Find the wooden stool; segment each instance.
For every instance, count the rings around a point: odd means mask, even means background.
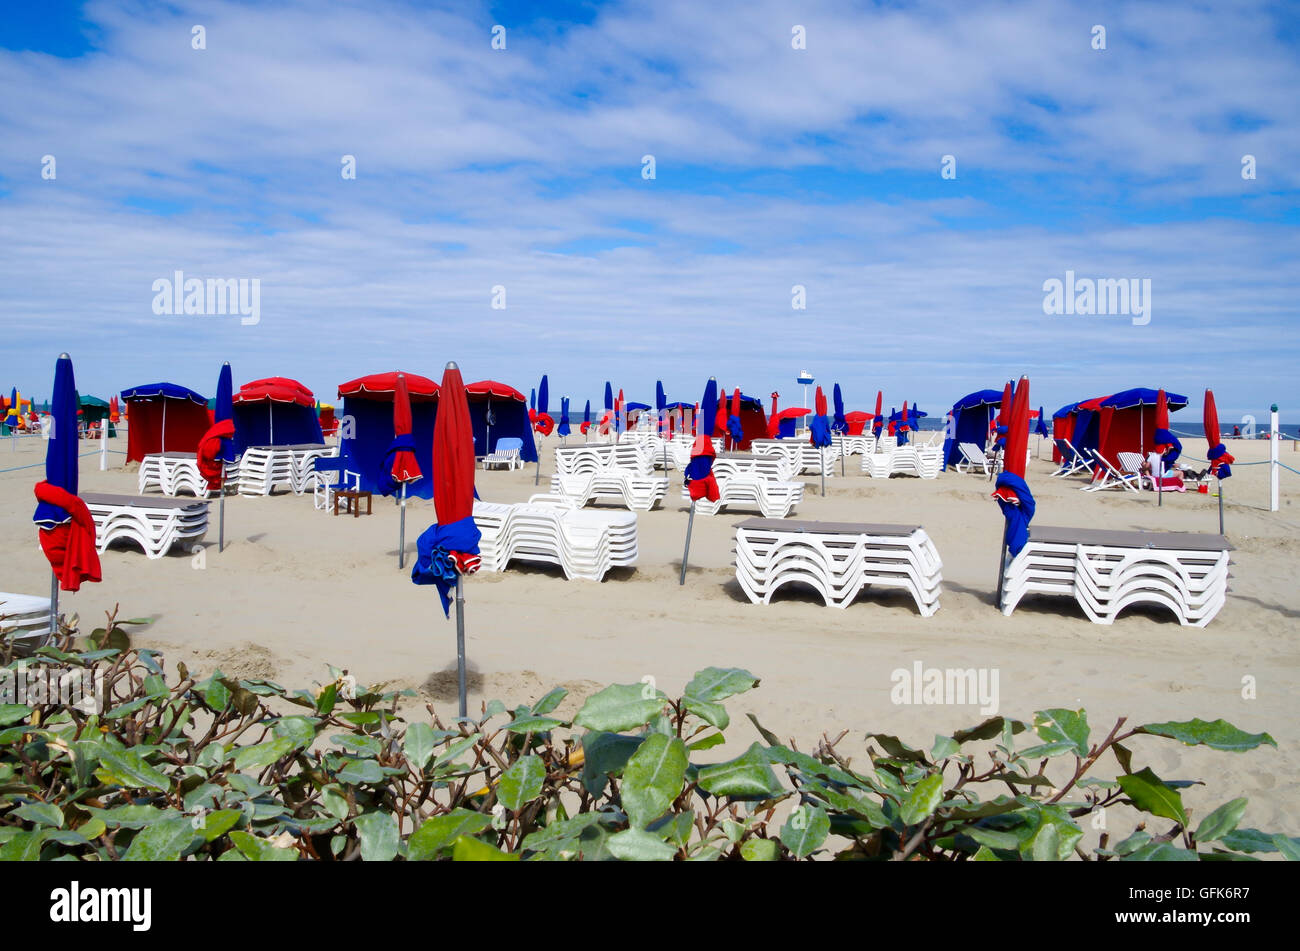
[[[339,503],[341,498],[345,504],[344,508],[345,514],[350,511],[354,518],[361,514],[359,503],[363,498],[367,504],[366,515],[372,515],[372,492],[356,489],[341,489],[335,491],[333,513],[336,517],[339,513]]]

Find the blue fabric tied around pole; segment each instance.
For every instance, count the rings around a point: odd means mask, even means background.
[[[1153,438],[1156,445],[1167,445],[1171,446],[1161,457],[1163,465],[1167,469],[1175,463],[1179,457],[1183,448],[1179,439],[1171,432],[1165,429],[1156,428]]]
[[[809,426],[811,444],[816,447],[828,447],[832,445],[831,429],[828,418],[823,415],[812,416]]]
[[[1035,501],[1025,480],[1015,474],[1003,472],[996,479],[995,487],[1011,489],[1019,497],[1019,504],[1014,504],[998,496],[996,498],[1006,521],[1004,537],[1012,557],[1018,555],[1029,539],[1029,525],[1035,513]]]
[[[1231,476],[1231,469],[1229,463],[1216,464],[1216,460],[1228,454],[1226,446],[1221,442],[1209,450],[1207,454],[1207,458],[1213,465],[1215,476],[1220,480],[1225,479]]]
[[[1004,425],[998,425],[995,430],[998,436],[997,440],[995,442],[995,449],[1005,449],[1006,443],[1006,436],[1008,432],[1008,427]]]
[[[738,416],[732,415],[728,417],[727,427],[728,432],[734,444],[738,444],[744,441],[744,434],[742,424]]]
[[[692,457],[684,471],[684,478],[687,483],[694,480],[707,477],[712,470],[714,459],[713,454],[705,454]]]
[[[433,584],[437,587],[445,614],[449,617],[452,590],[456,583],[457,573],[450,552],[478,553],[481,536],[473,518],[469,517],[447,525],[434,523],[420,535],[417,541],[417,556],[410,575],[414,584],[421,585]]]
[[[380,477],[380,487],[381,495],[386,496],[392,495],[399,491],[401,484],[392,479],[392,460],[401,451],[415,452],[416,446],[413,434],[396,435],[385,454]]]

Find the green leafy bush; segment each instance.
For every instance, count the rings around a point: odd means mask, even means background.
[[[488,702],[478,718],[446,723],[427,705],[428,719],[407,723],[396,713],[403,694],[355,687],[345,672],[330,668],[331,681],[310,692],[214,673],[201,679],[180,663],[169,677],[155,651],[131,648],[121,623],[112,618],[86,640],[65,628],[58,644],[24,661],[0,655],[8,675],[22,666],[90,669],[103,673],[102,713],[50,702],[0,703],[0,859],[431,860],[792,860],[825,857],[848,860],[1242,860],[1264,852],[1297,858],[1298,840],[1238,827],[1247,801],[1234,798],[1193,824],[1178,790],[1186,785],[1134,766],[1126,741],[1139,734],[1235,753],[1275,742],[1266,734],[1248,734],[1221,720],[1154,723],[1126,729],[1123,718],[1098,739],[1083,710],[1044,709],[1030,723],[997,716],[916,750],[890,734],[870,734],[869,763],[855,765],[836,751],[844,733],[804,753],[750,719],[762,740],[727,761],[699,764],[692,757],[721,744],[732,723],[725,702],[759,685],[744,669],[705,667],[673,699],[648,684],[612,685],[587,698],[571,722],[552,715],[566,695],[557,688],[529,706]],[[1106,833],[1090,853],[1080,848],[1086,816],[1120,802],[1148,814],[1133,832],[1113,845]]]

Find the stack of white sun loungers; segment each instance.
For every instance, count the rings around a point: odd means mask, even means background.
[[[942,564],[930,537],[919,526],[822,522],[795,520],[750,519],[736,525],[736,579],[753,603],[769,603],[774,593],[784,584],[803,583],[818,591],[827,605],[845,609],[863,589],[871,585],[902,587],[911,594],[921,614],[928,617],[938,611]]]
[[[98,550],[103,551],[115,540],[125,538],[139,545],[151,560],[160,558],[175,545],[200,538],[206,533],[208,518],[208,501],[108,494],[87,492],[81,495],[96,525],[96,543]]]
[[[474,502],[474,520],[482,535],[480,544],[481,570],[503,572],[512,559],[559,565],[568,579],[601,580],[610,568],[635,565],[637,558],[637,521],[634,513],[582,511],[565,497],[533,496],[528,503],[512,504]]]
[[[26,655],[47,643],[50,625],[51,601],[46,597],[0,592],[0,641],[11,644],[18,655]]]
[[[755,508],[768,518],[785,518],[802,500],[804,484],[791,480],[791,464],[785,455],[746,453],[720,453],[715,458],[712,469],[719,486],[720,498],[718,502],[696,501],[696,513],[708,515],[718,514],[723,508]],[[682,497],[684,501],[690,501],[689,488],[683,484]]]
[[[161,453],[147,455],[141,463],[138,478],[138,490],[140,494],[155,488],[164,495],[173,496],[186,492],[198,498],[207,498],[210,494],[206,481],[200,473],[195,453],[169,451]],[[226,475],[228,482],[238,479],[238,463],[229,463],[226,467]]]
[[[893,445],[862,456],[862,472],[874,478],[888,478],[896,474],[913,476],[925,479],[936,479],[942,465],[942,447],[933,445],[900,447]],[[882,445],[890,437],[880,439]]]
[[[301,494],[313,485],[315,479],[314,462],[316,458],[337,455],[338,449],[320,444],[302,444],[302,445],[267,447],[251,447],[245,450],[239,462],[238,485],[239,494],[248,496],[269,495],[276,485],[286,485],[296,494]]]
[[[1218,613],[1226,598],[1231,546],[1223,536],[1211,534],[1114,531],[1034,526],[1027,546],[1007,565],[1003,583],[1002,613],[1009,616],[1025,594],[1038,593],[1073,597],[1093,623],[1110,624],[1126,606],[1143,603],[1162,605],[1173,612],[1182,625],[1204,627]]]
[[[871,453],[875,451],[875,437],[871,435],[835,435],[835,444],[841,448],[843,455],[847,456],[856,454],[862,455]]]
[[[654,475],[654,460],[646,443],[630,441],[613,444],[561,447],[555,450],[556,471],[551,480],[551,494],[569,497],[580,507],[595,501],[615,501],[632,510],[650,510],[659,504],[667,493],[668,479]]]
[[[840,449],[836,444],[823,448],[815,447],[803,440],[790,439],[788,440],[754,440],[751,444],[752,451],[757,453],[785,455],[796,468],[797,473],[831,476],[835,473],[836,463],[840,457]]]

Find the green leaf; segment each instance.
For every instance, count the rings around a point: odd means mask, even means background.
[[[517,734],[540,733],[548,732],[558,727],[566,725],[565,721],[544,716],[528,714],[517,718],[504,725],[503,729]]]
[[[528,803],[537,798],[541,793],[546,775],[546,766],[539,756],[527,755],[516,761],[501,775],[497,789],[498,800],[508,809],[517,814]]]
[[[1122,861],[1199,861],[1198,856],[1195,852],[1184,849],[1180,849],[1168,842],[1147,843],[1123,857]]]
[[[343,766],[336,772],[335,777],[338,782],[347,785],[359,785],[365,783],[375,784],[383,781],[384,773],[378,763],[371,759],[362,759],[358,760],[347,760]]]
[[[688,746],[689,750],[695,752],[704,751],[725,744],[726,740],[724,734],[717,732],[712,732],[701,739],[691,742]]]
[[[109,828],[141,829],[147,825],[161,820],[169,814],[175,815],[175,810],[164,810],[153,806],[133,804],[106,809],[86,807],[93,819],[99,819]]]
[[[1175,820],[1185,827],[1188,821],[1179,793],[1165,784],[1148,766],[1138,773],[1132,773],[1118,777],[1119,784],[1136,808],[1154,815]]]
[[[317,727],[320,722],[318,719],[304,716],[288,716],[280,719],[274,724],[273,731],[276,736],[289,740],[295,748],[303,748],[310,747],[315,740]]]
[[[195,830],[205,841],[210,842],[214,841],[234,827],[240,820],[243,814],[242,810],[236,809],[225,809],[205,814],[203,818],[203,824],[199,829]]]
[[[936,763],[953,755],[959,751],[960,747],[956,740],[951,737],[936,734],[934,743],[930,752],[930,759]]]
[[[1274,835],[1272,840],[1278,850],[1287,861],[1300,861],[1300,840],[1286,836],[1282,834]]]
[[[237,770],[244,772],[254,772],[265,768],[297,748],[293,739],[282,737],[239,749],[234,758],[234,765]]]
[[[697,780],[700,788],[716,796],[755,797],[771,798],[782,794],[782,789],[771,767],[768,753],[756,742],[744,754],[728,762],[701,767],[698,772]]]
[[[353,820],[358,832],[361,855],[364,861],[391,861],[398,852],[399,835],[396,817],[392,813],[380,812],[370,812],[358,816]]]
[[[425,723],[414,723],[408,727],[403,739],[403,751],[409,763],[418,771],[422,771],[431,758],[436,744],[435,734],[431,726]]]
[[[1187,745],[1204,745],[1217,750],[1235,752],[1242,752],[1254,749],[1261,745],[1266,744],[1276,747],[1276,742],[1268,733],[1248,734],[1222,719],[1209,722],[1199,719],[1147,724],[1138,728],[1136,732],[1167,737],[1177,740]]]
[[[408,839],[408,860],[417,861],[433,860],[442,852],[453,847],[458,838],[465,836],[472,836],[491,826],[491,816],[458,807],[448,813],[427,819]]]
[[[536,715],[545,715],[551,713],[564,699],[568,693],[566,689],[556,686],[533,705],[531,712]]]
[[[687,748],[681,739],[654,733],[646,739],[628,761],[623,772],[622,804],[633,827],[643,828],[664,814],[682,790],[688,761]]]
[[[101,768],[96,771],[106,782],[129,788],[151,788],[166,792],[170,787],[170,782],[167,776],[143,760],[143,756],[137,750],[123,750],[117,751],[106,749],[100,754]]]
[[[747,713],[746,715],[754,726],[764,741],[771,746],[779,746],[780,742],[777,736],[766,729],[761,725],[753,713]]]
[[[942,775],[935,771],[916,784],[902,805],[900,816],[903,823],[908,826],[914,825],[922,821],[933,813],[941,801],[943,796]]]
[[[1251,853],[1258,852],[1270,853],[1278,850],[1272,836],[1257,829],[1236,829],[1220,838],[1224,846],[1235,851]]]
[[[741,845],[741,855],[744,860],[758,862],[776,861],[779,856],[779,845],[775,840],[759,838],[750,838]]]
[[[1031,759],[1050,758],[1071,753],[1077,754],[1077,744],[1071,740],[1057,740],[1052,742],[1034,746],[1016,752],[1016,756],[1023,759]]]
[[[453,861],[518,861],[521,857],[517,854],[502,852],[490,844],[481,841],[467,836],[462,836],[456,840],[453,849]]]
[[[32,708],[26,705],[7,703],[2,703],[0,707],[0,726],[6,726],[26,720],[31,714]]]
[[[243,831],[236,830],[229,833],[229,838],[240,854],[250,861],[296,861],[298,857],[297,849],[277,847],[267,840]]]
[[[1198,826],[1195,832],[1195,839],[1198,843],[1215,841],[1233,831],[1240,822],[1248,802],[1247,798],[1237,798],[1222,805],[1206,816]]]
[[[48,826],[57,829],[62,827],[64,818],[62,810],[56,804],[41,802],[32,802],[23,805],[14,810],[10,815],[37,825]]]
[[[524,850],[544,859],[555,860],[566,860],[575,858],[596,859],[607,853],[608,829],[602,824],[615,821],[611,815],[597,812],[588,812],[579,814],[569,819],[553,821],[547,826],[528,835],[523,842]]]
[[[198,834],[187,817],[182,816],[164,820],[147,826],[137,833],[131,844],[122,857],[124,861],[173,861],[178,860]]]
[[[711,666],[698,671],[687,685],[683,696],[693,697],[706,702],[717,702],[747,691],[757,686],[761,682],[748,671],[740,668],[720,668]]]
[[[653,834],[641,829],[631,828],[611,836],[608,841],[608,848],[611,854],[623,861],[670,861],[676,853],[676,849]]]
[[[971,861],[1001,861],[995,853],[986,846],[981,845],[972,857]]]
[[[35,861],[39,859],[42,846],[51,833],[49,829],[41,828],[27,832],[20,832],[0,847],[0,861]]]
[[[316,699],[316,709],[319,714],[326,715],[332,711],[337,701],[337,682],[332,682],[327,684]]]
[[[816,806],[800,805],[793,811],[780,831],[780,839],[796,858],[803,858],[811,854],[822,846],[830,830],[830,821],[825,812]]]
[[[473,748],[481,738],[481,734],[473,733],[449,744],[448,748],[436,756],[433,762],[433,768],[452,762],[465,752]]]
[[[1035,861],[1063,861],[1072,855],[1077,844],[1082,838],[1083,832],[1071,819],[1067,810],[1059,805],[1036,806],[1030,818],[1029,833],[1019,847],[1022,858]]]
[[[725,730],[730,724],[729,715],[722,704],[709,702],[694,697],[686,696],[682,702],[683,708],[699,717],[710,725],[720,730]]]
[[[603,792],[609,775],[619,776],[628,760],[642,742],[643,738],[608,732],[590,732],[583,735],[582,742],[584,757],[582,781],[589,794],[598,796]]]
[[[1087,757],[1089,750],[1090,729],[1085,710],[1072,711],[1064,708],[1052,708],[1035,713],[1034,729],[1044,741],[1049,744],[1059,741],[1067,741],[1073,744],[1074,751],[1080,758]]]
[[[894,735],[879,733],[872,733],[867,735],[868,740],[875,739],[889,756],[900,761],[922,763],[926,761],[925,752],[911,748]]]
[[[971,729],[955,731],[952,736],[957,743],[964,744],[972,740],[987,740],[1001,736],[1008,727],[1013,736],[1023,731],[1028,727],[1022,721],[1005,718],[1001,716],[997,716],[987,719]]]
[[[666,696],[646,683],[626,685],[611,685],[588,698],[573,721],[574,726],[591,730],[615,732],[643,726],[663,708]]]

